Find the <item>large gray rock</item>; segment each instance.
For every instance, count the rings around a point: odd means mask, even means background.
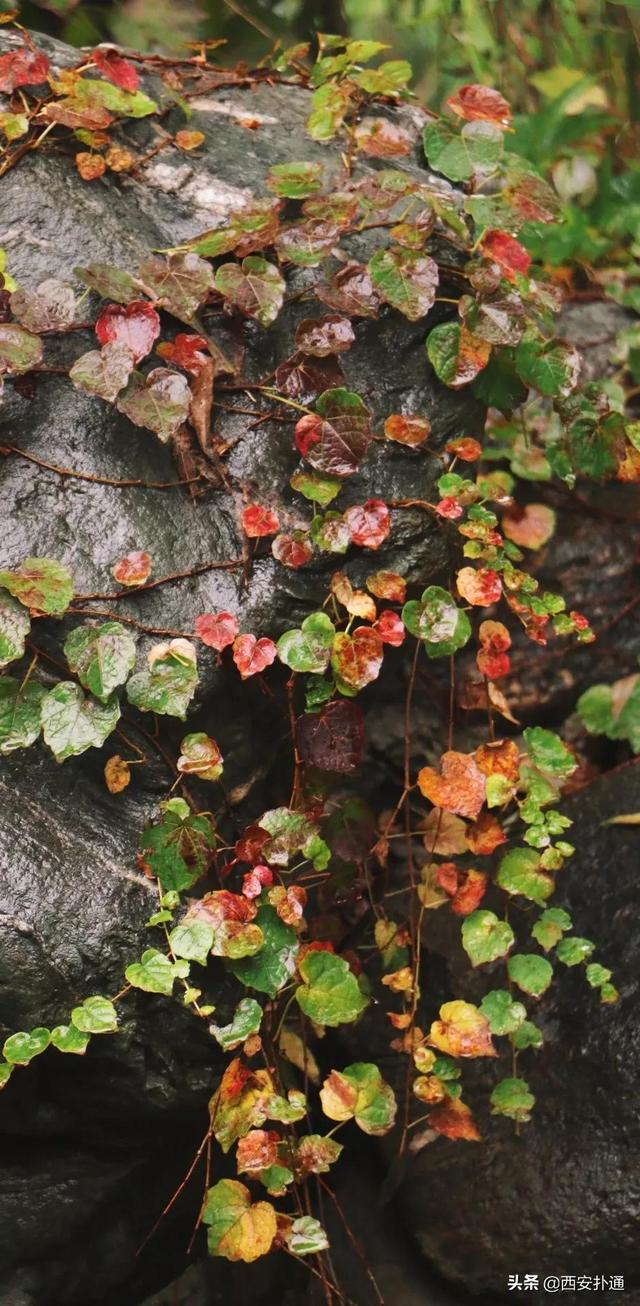
[[[180,1270],[197,1206],[198,1191],[181,1201],[145,1257],[135,1253],[193,1156],[218,1066],[215,1045],[200,1024],[164,1000],[138,994],[125,1005],[119,1035],[94,1041],[84,1059],[49,1053],[13,1078],[0,1102],[4,1155],[0,1176],[0,1302],[5,1306],[83,1306],[134,1303]],[[116,993],[124,970],[150,940],[143,924],[153,908],[153,893],[134,862],[140,829],[168,788],[161,764],[137,771],[130,790],[116,798],[106,794],[100,772],[105,757],[84,756],[57,767],[49,753],[38,748],[4,765],[0,830],[0,1034],[64,1020],[74,1002],[91,993]],[[69,159],[43,149],[29,155],[4,178],[1,240],[13,275],[28,288],[51,276],[72,278],[75,265],[108,260],[133,271],[151,249],[170,246],[216,224],[252,193],[263,193],[268,166],[289,160],[321,159],[330,171],[339,168],[339,147],[313,145],[303,133],[309,95],[291,86],[217,87],[193,102],[192,127],[204,131],[206,142],[194,160],[171,150],[155,156],[139,175],[82,183]],[[119,488],[60,476],[14,454],[2,458],[4,516],[0,563],[7,568],[32,554],[56,557],[72,569],[78,593],[109,592],[113,561],[132,548],[147,548],[154,558],[154,577],[241,557],[239,522],[243,491],[256,492],[294,519],[301,510],[287,484],[298,463],[288,422],[251,425],[251,418],[223,406],[267,410],[257,395],[220,391],[215,432],[232,447],[225,464],[235,488],[193,499],[182,489]],[[441,466],[435,454],[451,436],[478,433],[482,413],[471,397],[456,395],[438,384],[424,354],[425,324],[413,326],[386,310],[377,322],[357,322],[355,348],[343,359],[347,384],[364,396],[379,424],[390,412],[422,412],[433,424],[429,452],[416,453],[376,443],[345,493],[345,504],[372,497],[430,499]],[[65,377],[43,374],[34,388],[6,386],[0,439],[50,463],[104,478],[166,482],[178,474],[167,449],[105,404],[74,391]],[[274,636],[316,606],[335,558],[293,573],[266,556],[252,565],[246,588],[234,570],[214,570],[125,600],[117,611],[145,624],[189,632],[198,612],[226,608],[237,614],[243,629]],[[202,657],[201,723],[215,733],[229,761],[225,780],[257,784],[276,755],[283,724],[258,689],[218,672],[212,655]],[[444,562],[443,538],[424,512],[394,512],[393,534],[372,565],[399,567],[413,581],[426,583]],[[244,330],[244,378],[256,383],[292,352],[295,324],[310,308],[292,302],[272,332],[251,325]],[[67,365],[96,342],[89,331],[73,333],[55,346],[57,362]],[[46,648],[57,647],[70,623],[41,623],[37,639]],[[77,61],[77,52],[43,41],[58,67]],[[226,322],[219,336],[231,353],[239,348],[238,325]],[[153,140],[147,122],[130,127],[136,149]],[[226,1001],[219,974],[212,976],[221,1015]],[[414,159],[400,165],[424,178],[417,147]],[[359,241],[358,256],[370,253],[372,237]],[[15,37],[2,33],[0,50],[11,49]],[[248,115],[261,123],[255,132],[241,125]],[[450,310],[438,304],[430,326]],[[347,571],[369,565],[347,557]],[[306,275],[296,274],[291,286],[302,288]]]
[[[488,1292],[492,1301],[506,1299],[508,1274],[627,1276],[625,1301],[640,1301],[637,1230],[640,1213],[640,1132],[637,1105],[640,1047],[638,1024],[640,945],[634,925],[639,902],[637,827],[604,825],[611,816],[640,810],[640,768],[633,762],[592,783],[566,801],[562,808],[575,821],[571,834],[578,851],[562,872],[556,901],[572,913],[575,933],[597,942],[597,959],[612,969],[621,997],[615,1006],[602,1006],[585,982],[582,966],[569,970],[557,963],[554,984],[536,1008],[535,1018],[544,1031],[544,1048],[521,1055],[519,1071],[529,1082],[537,1100],[532,1119],[517,1136],[511,1123],[490,1116],[487,1103],[492,1084],[511,1072],[504,1059],[485,1069],[485,1063],[470,1063],[464,1072],[465,1097],[472,1105],[483,1134],[483,1144],[455,1144],[440,1138],[425,1145],[408,1169],[399,1192],[402,1209],[424,1255],[449,1280],[475,1293]],[[444,957],[434,961],[430,974],[448,973],[450,992],[476,1002],[489,987],[501,987],[503,972],[497,963],[494,976],[469,975],[468,964],[451,938]],[[581,1294],[566,1292],[562,1300],[581,1300]],[[529,926],[523,922],[520,937],[525,941]],[[601,1300],[617,1301],[616,1292]],[[533,1301],[547,1300],[542,1292]]]

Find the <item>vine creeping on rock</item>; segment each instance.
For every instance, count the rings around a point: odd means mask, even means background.
[[[16,285],[2,264],[0,378],[20,388],[51,367],[49,346],[90,318],[97,342],[68,368],[68,383],[172,448],[184,491],[201,494],[211,482],[236,497],[244,542],[241,556],[212,564],[246,576],[264,548],[291,571],[354,549],[371,561],[360,589],[337,567],[301,625],[284,633],[242,629],[232,611],[194,612],[189,630],[158,629],[117,613],[117,603],[196,572],[154,576],[152,540],[114,563],[115,591],[80,595],[64,564],[37,556],[0,571],[0,660],[17,670],[0,678],[0,752],[44,744],[61,764],[116,735],[131,750],[121,725],[123,709],[187,721],[204,659],[232,664],[243,681],[258,676],[289,717],[293,761],[279,801],[231,840],[223,789],[224,761],[216,739],[187,725],[176,758],[150,729],[145,738],[172,771],[172,785],[140,839],[139,866],[157,885],[158,907],[149,920],[150,946],[128,964],[118,995],[89,994],[53,1027],[13,1032],[4,1043],[0,1082],[48,1048],[83,1055],[91,1038],[117,1032],[121,1006],[135,989],[182,999],[230,1059],[211,1099],[205,1147],[235,1152],[238,1178],[221,1177],[207,1187],[201,1213],[212,1254],[249,1262],[279,1246],[298,1257],[327,1250],[326,1232],[304,1195],[308,1178],[328,1172],[343,1150],[335,1132],[348,1120],[372,1136],[398,1129],[402,1150],[421,1120],[448,1138],[475,1141],[480,1135],[460,1082],[464,1058],[506,1056],[507,1071],[490,1095],[493,1113],[525,1124],[534,1105],[525,1065],[543,1040],[534,1009],[559,966],[582,966],[605,1004],[617,1000],[609,969],[592,959],[595,944],[574,934],[568,912],[548,904],[571,848],[557,800],[577,765],[569,746],[540,726],[500,738],[495,721],[514,721],[499,683],[509,673],[510,624],[520,622],[530,640],[594,638],[586,618],[540,586],[523,561],[554,534],[554,512],[544,504],[515,504],[515,474],[528,459],[571,486],[576,477],[640,479],[640,439],[605,388],[580,382],[580,355],[552,332],[561,296],[527,250],[527,233],[557,218],[557,198],[545,181],[508,150],[511,110],[501,95],[483,86],[465,86],[449,99],[447,117],[424,122],[427,166],[464,190],[447,189],[429,172],[421,182],[401,167],[412,143],[394,104],[411,104],[408,65],[383,60],[380,45],[325,36],[312,70],[299,47],[254,72],[215,72],[200,57],[165,70],[164,105],[140,90],[137,61],[99,47],[74,68],[56,72],[25,34],[24,44],[0,58],[5,173],[33,149],[56,147],[71,155],[84,183],[141,167],[124,136],[127,119],[162,115],[212,75],[244,81],[287,78],[311,89],[308,135],[320,143],[340,135],[344,148],[339,176],[308,160],[271,167],[267,189],[218,226],[171,250],[153,251],[134,269],[96,263],[76,269],[76,287],[51,279],[33,290]],[[426,326],[423,365],[453,390],[469,387],[490,410],[488,446],[464,434],[447,442],[435,500],[374,498],[341,508],[340,494],[375,442],[398,444],[416,463],[429,447],[430,423],[424,412],[390,412],[376,431],[365,398],[347,388],[341,363],[362,321],[393,313]],[[395,809],[372,823],[357,797],[334,801],[332,783],[358,772],[365,753],[364,718],[357,697],[410,644],[403,785]],[[290,482],[300,505],[289,517],[233,481],[211,426],[215,397],[236,391],[249,417],[276,422],[301,458]],[[454,681],[457,652],[474,647],[476,672],[466,705],[487,711],[487,740],[470,753],[456,749],[452,722],[440,763],[412,771],[410,740],[417,670],[443,658]],[[428,915],[438,909],[461,917],[461,943],[472,967],[504,962],[503,977],[477,1005],[456,997],[424,1028],[421,941]],[[451,580],[416,593],[400,572],[376,569],[376,555],[402,512],[417,508],[435,519],[449,547]],[[218,336],[216,319],[269,329],[292,292],[310,306],[296,331],[296,351],[258,384],[248,382]],[[355,1023],[374,1001],[384,1009],[402,1068],[398,1089],[369,1061],[321,1068],[324,1031]],[[221,1024],[198,979],[212,959],[238,984],[233,1019]],[[105,765],[105,783],[115,797],[149,758],[143,749],[133,758],[116,753]],[[34,644],[32,626],[64,619],[73,623],[55,655]],[[390,840],[406,841],[406,882],[390,888],[385,874]],[[507,910],[513,898],[532,940],[519,952]],[[198,133],[185,129],[152,148],[198,150]],[[339,925],[344,894],[358,914],[356,944]],[[356,256],[361,233],[374,231],[379,244],[365,265]],[[454,308],[458,316],[432,326],[428,316],[438,302]],[[164,637],[140,660],[138,638],[149,633]],[[192,782],[212,786],[205,809],[194,797]],[[281,1202],[252,1197],[245,1176]],[[301,268],[305,287],[292,291],[287,276]],[[361,178],[362,156],[385,162]],[[513,473],[489,464],[509,457]]]

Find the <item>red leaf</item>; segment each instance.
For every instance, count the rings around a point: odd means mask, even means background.
[[[279,520],[275,511],[257,504],[253,504],[244,508],[242,514],[242,526],[246,535],[251,538],[258,538],[274,534],[279,530]]]
[[[331,664],[338,683],[342,682],[349,691],[358,691],[377,678],[383,661],[384,647],[378,632],[369,627],[359,626],[353,632],[353,636],[341,631],[335,636],[331,659]]]
[[[483,238],[482,247],[485,254],[499,266],[504,276],[511,282],[515,282],[517,272],[526,277],[532,260],[526,248],[519,241],[509,234],[496,229],[488,231]]]
[[[275,659],[277,650],[274,642],[265,637],[258,639],[252,633],[237,636],[233,645],[233,659],[243,680],[265,670]]]
[[[441,807],[446,811],[475,820],[481,809],[484,801],[486,784],[484,775],[479,768],[473,755],[464,754],[451,750],[443,754],[441,764],[441,775],[431,767],[423,767],[418,774],[418,786],[422,794],[437,807]]]
[[[367,266],[354,261],[350,261],[345,264],[326,282],[316,287],[317,296],[331,307],[353,316],[376,317],[380,308],[380,297],[374,289]]]
[[[463,1139],[469,1141],[479,1141],[481,1137],[468,1107],[458,1099],[447,1098],[444,1102],[435,1107],[428,1116],[428,1122],[432,1129],[450,1139]]]
[[[511,639],[507,629],[501,622],[485,621],[480,624],[478,635],[481,647],[476,656],[476,661],[480,672],[490,680],[495,680],[508,674],[510,670],[510,661],[507,651],[511,645]]]
[[[389,510],[383,501],[376,499],[370,499],[363,505],[357,505],[347,508],[344,515],[349,526],[354,544],[373,549],[378,549],[390,533],[390,515]]]
[[[278,535],[272,544],[272,553],[276,560],[289,568],[296,569],[306,564],[313,557],[313,548],[305,532],[296,532],[290,535],[284,534]]]
[[[37,85],[46,81],[49,68],[49,59],[45,54],[25,46],[19,50],[0,56],[0,91],[10,95],[16,87],[26,85]]]
[[[422,444],[428,437],[431,431],[431,422],[426,418],[415,416],[392,415],[385,420],[384,431],[386,438],[409,447],[416,447]]]
[[[338,358],[332,353],[321,360],[299,350],[277,367],[275,374],[275,384],[279,393],[304,405],[308,405],[327,389],[338,388],[344,384],[344,374]]]
[[[463,437],[447,442],[446,447],[447,452],[464,461],[472,462],[478,460],[482,455],[482,447],[479,442],[472,438],[468,437]]]
[[[295,337],[296,346],[302,353],[319,357],[324,357],[350,349],[355,339],[353,328],[349,319],[336,314],[329,314],[317,319],[304,319],[297,327]]]
[[[443,863],[437,867],[436,876],[438,883],[451,898],[451,908],[457,914],[464,916],[468,915],[478,907],[485,894],[487,886],[487,875],[473,869],[465,870],[460,870],[452,863]]]
[[[106,49],[98,47],[92,53],[93,62],[108,79],[124,90],[133,93],[139,88],[139,77],[134,65],[125,59],[114,49]]]
[[[498,573],[490,569],[475,569],[471,567],[464,567],[457,574],[456,583],[459,594],[469,603],[476,606],[489,606],[500,599],[502,592],[502,583]]]
[[[132,551],[120,559],[115,565],[112,571],[114,578],[120,583],[127,586],[138,586],[146,582],[151,572],[152,562],[151,556],[147,552],[141,551]]]
[[[400,616],[390,609],[385,609],[380,614],[378,620],[374,623],[373,628],[379,635],[383,642],[394,647],[400,647],[404,641],[406,634],[406,630]]]
[[[497,847],[506,842],[506,836],[497,818],[492,812],[483,811],[474,823],[466,827],[465,837],[468,847],[472,853],[483,856],[492,854]]]
[[[509,104],[499,92],[479,84],[471,84],[462,87],[452,95],[447,98],[446,104],[455,113],[466,121],[487,121],[503,127],[508,127],[511,121],[511,112]]]
[[[125,307],[118,304],[109,304],[100,314],[95,325],[95,332],[101,345],[116,340],[126,345],[137,362],[148,354],[160,332],[160,319],[155,309],[146,301],[133,301]]]
[[[250,899],[258,897],[264,887],[270,887],[273,882],[273,871],[267,866],[262,864],[258,864],[250,871],[244,874],[243,881],[242,892],[244,896]]]
[[[247,862],[253,864],[259,862],[262,855],[262,850],[271,837],[268,831],[257,825],[252,825],[247,827],[235,844],[235,851],[238,861]]]
[[[172,341],[159,344],[156,351],[159,355],[193,375],[197,375],[210,358],[206,340],[198,335],[187,333],[178,333]]]
[[[239,630],[237,619],[231,614],[226,612],[211,614],[204,614],[198,617],[195,622],[195,634],[203,643],[219,652],[234,642]]]
[[[435,505],[435,511],[444,518],[453,520],[459,518],[463,513],[463,507],[455,497],[451,496],[446,496]]]
[[[337,700],[324,706],[319,713],[307,713],[296,720],[296,746],[303,761],[324,770],[345,774],[358,768],[362,760],[365,741],[363,713],[358,705],[344,700]]]

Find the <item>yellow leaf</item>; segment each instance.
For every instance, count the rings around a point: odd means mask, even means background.
[[[489,1023],[476,1006],[461,1000],[444,1003],[440,1010],[440,1019],[432,1024],[428,1041],[441,1052],[455,1057],[496,1056],[492,1042]]]
[[[271,1203],[262,1201],[252,1204],[249,1190],[239,1181],[224,1178],[208,1190],[202,1219],[209,1226],[208,1247],[211,1255],[220,1255],[231,1261],[252,1262],[269,1251],[277,1231],[276,1213]]]
[[[104,769],[104,777],[107,788],[110,793],[115,794],[122,792],[129,785],[131,778],[131,773],[129,765],[120,755],[115,755],[106,762]]]

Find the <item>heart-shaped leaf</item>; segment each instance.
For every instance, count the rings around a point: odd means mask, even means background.
[[[377,252],[369,261],[368,266],[373,287],[385,302],[396,308],[411,321],[417,321],[426,315],[433,305],[439,280],[439,272],[436,262],[428,256],[405,249],[394,247]]]
[[[370,414],[359,395],[344,389],[340,388],[324,392],[316,402],[316,413],[305,416],[297,424],[295,430],[296,445],[304,458],[320,472],[341,477],[355,474],[371,440]]]
[[[99,626],[77,626],[67,637],[64,644],[64,652],[71,670],[78,676],[82,685],[103,702],[109,698],[115,689],[125,682],[135,663],[136,645],[130,633],[119,622],[106,622]]]
[[[157,305],[166,309],[176,317],[189,322],[207,297],[213,286],[214,279],[211,264],[194,253],[178,253],[167,257],[153,256],[141,264],[139,271],[140,280]]]
[[[5,755],[15,750],[27,747],[39,737],[41,726],[41,706],[46,693],[45,689],[35,681],[29,680],[23,684],[10,676],[1,676],[0,681],[0,754]]]
[[[94,1034],[99,1034],[115,1032],[118,1026],[118,1020],[116,1010],[112,1002],[108,999],[95,995],[87,998],[71,1011],[71,1021],[74,1027],[83,1033]]]
[[[202,1217],[203,1222],[208,1226],[207,1242],[209,1254],[221,1256],[230,1261],[252,1262],[269,1251],[277,1232],[276,1214],[272,1204],[262,1201],[252,1204],[249,1190],[237,1180],[222,1179],[207,1191]]]
[[[348,315],[368,318],[377,316],[380,308],[380,298],[373,285],[369,269],[366,265],[353,261],[349,261],[337,270],[328,281],[323,282],[315,288],[319,298],[333,308]]]
[[[93,747],[101,747],[115,727],[120,716],[120,706],[116,699],[100,702],[86,698],[81,688],[73,682],[59,682],[44,698],[41,708],[41,717],[44,741],[50,747],[59,763],[69,757],[78,755]]]
[[[4,590],[0,589],[0,667],[4,667],[22,656],[25,649],[25,640],[29,633],[31,625],[29,614],[21,604]]]
[[[80,356],[71,367],[69,377],[75,387],[88,393],[96,395],[112,403],[127,384],[134,366],[134,358],[127,344],[114,340],[99,350],[92,350]]]
[[[329,664],[330,652],[335,634],[335,625],[323,611],[312,614],[303,621],[301,629],[288,631],[278,640],[277,651],[280,660],[296,672],[322,673]]]
[[[305,319],[296,328],[295,340],[297,348],[306,354],[322,357],[349,350],[354,342],[355,336],[352,325],[349,319],[338,314],[328,314],[322,317]]]
[[[346,695],[351,697],[377,678],[383,661],[384,649],[383,643],[378,633],[369,627],[356,627],[352,635],[340,631],[335,637],[331,657],[331,665],[336,681],[337,688]]]
[[[251,998],[244,998],[236,1007],[232,1021],[226,1026],[211,1025],[211,1031],[219,1044],[225,1052],[234,1050],[243,1043],[246,1039],[259,1030],[261,1024],[263,1012],[258,1002]]]
[[[189,641],[179,639],[154,647],[148,656],[148,667],[132,676],[127,683],[127,695],[131,703],[140,710],[175,716],[183,720],[198,683],[198,674],[194,647]]]
[[[465,326],[458,323],[444,323],[432,329],[427,338],[426,345],[428,357],[439,379],[453,389],[469,384],[488,363],[491,353],[491,344],[472,334]]]
[[[2,1051],[5,1060],[11,1064],[26,1065],[36,1056],[44,1052],[49,1045],[51,1039],[51,1035],[48,1029],[40,1027],[28,1032],[21,1031],[12,1035],[5,1041]]]
[[[66,567],[53,559],[33,557],[24,560],[16,571],[0,571],[0,586],[4,588],[35,615],[61,616],[68,606],[73,596],[73,581]]]
[[[295,931],[283,922],[272,906],[264,906],[257,911],[256,922],[263,934],[263,945],[255,955],[227,963],[230,969],[240,982],[273,998],[289,980],[295,968],[295,960],[299,946]]]
[[[326,951],[307,952],[300,964],[299,969],[304,983],[297,988],[295,994],[298,1004],[305,1015],[316,1024],[334,1026],[355,1021],[366,1007],[369,1001],[361,991],[355,976],[344,959]]]
[[[157,877],[164,891],[174,890],[178,892],[191,887],[206,870],[212,850],[215,846],[215,833],[213,824],[209,817],[202,815],[193,815],[185,801],[179,798],[166,800],[161,806],[161,820],[145,828],[141,842],[142,856],[152,875]]]
[[[303,199],[321,190],[321,179],[323,168],[322,163],[299,162],[271,165],[267,180],[267,188],[278,196],[293,199]]]
[[[125,971],[125,979],[129,984],[146,992],[160,993],[170,997],[175,979],[188,973],[188,964],[183,961],[173,964],[166,955],[153,948],[146,950],[142,955],[141,960],[128,966]]]
[[[37,335],[33,335],[21,326],[11,323],[0,323],[0,373],[7,371],[16,374],[21,374],[27,372],[41,362],[43,354],[42,342]]]
[[[163,368],[156,368],[146,376],[134,370],[125,391],[118,396],[116,407],[135,424],[154,432],[163,443],[167,443],[189,416],[191,401],[191,392],[186,378],[180,374]]]
[[[100,314],[95,325],[95,330],[99,343],[103,346],[110,342],[116,341],[127,346],[136,363],[146,356],[151,350],[160,332],[160,318],[151,304],[144,300],[135,300],[125,306],[118,304],[109,304]]]
[[[393,1126],[398,1108],[392,1088],[384,1080],[378,1067],[370,1063],[354,1063],[340,1072],[332,1070],[324,1082],[320,1094],[323,1111],[331,1120],[342,1122],[351,1119],[367,1134],[375,1136],[386,1134]]]
[[[133,276],[115,265],[99,263],[95,263],[84,267],[77,267],[73,270],[77,278],[90,289],[94,291],[104,299],[126,305],[135,299],[136,294],[139,290],[139,284]]]
[[[467,614],[456,606],[450,593],[439,586],[430,586],[423,593],[420,600],[412,600],[403,605],[402,618],[407,629],[411,634],[423,640],[427,654],[431,657],[450,655],[466,644],[471,634],[471,627]]]
[[[275,321],[282,306],[286,284],[277,267],[259,255],[251,255],[244,259],[241,266],[234,263],[227,263],[218,268],[215,277],[215,289],[242,312],[258,321],[265,327],[271,325]]]
[[[60,331],[70,326],[75,317],[76,301],[72,288],[57,279],[51,278],[42,282],[32,291],[20,288],[11,295],[11,308],[14,316],[21,325],[31,332]]]
[[[464,920],[462,927],[462,944],[473,966],[494,961],[508,953],[515,940],[513,931],[508,923],[500,920],[493,912],[481,909],[474,912]]]

